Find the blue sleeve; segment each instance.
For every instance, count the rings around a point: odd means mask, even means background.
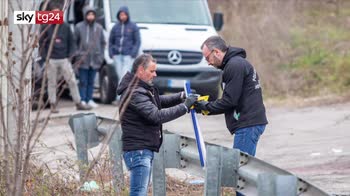
[[[109,40],[109,44],[108,48],[109,52],[109,56],[112,58],[114,54],[114,49],[115,45],[114,47],[115,40],[114,31],[115,33],[116,26],[114,26],[111,31],[110,33]]]
[[[141,43],[140,32],[138,27],[135,23],[134,29],[135,28],[133,35],[133,44],[131,56],[134,58],[136,58],[136,57],[138,53],[139,48]]]

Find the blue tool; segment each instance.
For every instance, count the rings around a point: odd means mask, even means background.
[[[193,109],[190,110],[193,125],[196,139],[197,147],[198,149],[200,162],[202,167],[205,167],[206,153],[205,145],[204,142],[203,138],[198,122],[195,110]],[[186,94],[186,98],[190,93],[191,95],[191,91],[190,82],[188,81],[186,81],[184,85],[184,89]]]

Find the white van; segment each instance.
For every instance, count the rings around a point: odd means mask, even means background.
[[[208,5],[206,0],[86,0],[88,4],[96,9],[97,16],[97,20],[105,29],[107,43],[108,41],[109,33],[117,20],[116,14],[121,6],[128,6],[131,20],[137,23],[140,30],[141,38],[141,45],[139,53],[151,53],[153,57],[157,60],[157,77],[154,82],[161,92],[178,91],[183,90],[183,81],[187,80],[191,81],[191,87],[196,90],[198,94],[209,94],[212,99],[216,99],[219,93],[219,85],[221,77],[221,72],[208,65],[201,52],[200,47],[204,40],[208,37],[217,34],[215,29],[220,30],[223,23],[223,17],[221,13],[214,14],[214,26],[211,19]],[[118,81],[113,64],[113,60],[108,56],[108,44],[105,53],[105,61],[99,73],[98,79],[95,83],[100,92],[101,103],[110,103],[115,98]],[[66,21],[72,25],[72,29],[76,23],[77,13],[74,12],[74,4],[73,2],[66,12]]]

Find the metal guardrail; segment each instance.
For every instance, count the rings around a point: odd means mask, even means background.
[[[205,190],[204,195],[211,196],[220,195],[220,187],[232,187],[246,195],[273,196],[289,196],[302,195],[323,196],[329,194],[308,182],[288,172],[256,158],[237,150],[208,143],[206,143],[207,152],[206,169],[201,168],[196,144],[194,139],[171,133],[165,133],[163,143],[159,153],[156,153],[153,161],[152,179],[153,195],[158,196],[166,195],[166,189],[165,168],[177,168],[194,175],[205,178]],[[83,165],[88,165],[87,149],[96,146],[102,141],[100,137],[113,134],[109,145],[111,158],[114,162],[113,173],[113,186],[118,193],[124,184],[123,177],[121,138],[121,131],[115,120],[95,116],[92,112],[91,114],[79,114],[70,117],[69,124],[75,136],[78,158],[82,163],[80,176],[84,176]]]
[[[122,158],[121,133],[120,129],[117,125],[116,120],[97,118],[94,113],[88,113],[86,114],[77,114],[70,117],[68,122],[75,137],[77,155],[79,163],[80,177],[81,181],[83,179],[86,172],[87,167],[89,163],[88,158],[88,149],[97,146],[101,142],[103,142],[103,138],[111,138],[109,144],[109,152],[111,160],[113,163],[112,173],[113,177],[113,186],[116,192],[120,193],[122,188],[124,185],[124,178]]]

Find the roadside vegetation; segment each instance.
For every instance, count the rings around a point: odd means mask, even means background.
[[[302,1],[296,0],[274,1],[262,1],[256,0],[248,1],[238,0],[233,2],[228,0],[220,1],[220,4],[212,0],[208,2],[213,12],[223,12],[225,21],[224,28],[220,33],[231,45],[242,47],[247,50],[248,58],[256,67],[260,75],[264,89],[264,96],[269,99],[281,99],[287,100],[294,97],[304,98],[328,96],[349,96],[350,89],[350,2],[345,0],[334,0],[326,1],[320,0]]]

